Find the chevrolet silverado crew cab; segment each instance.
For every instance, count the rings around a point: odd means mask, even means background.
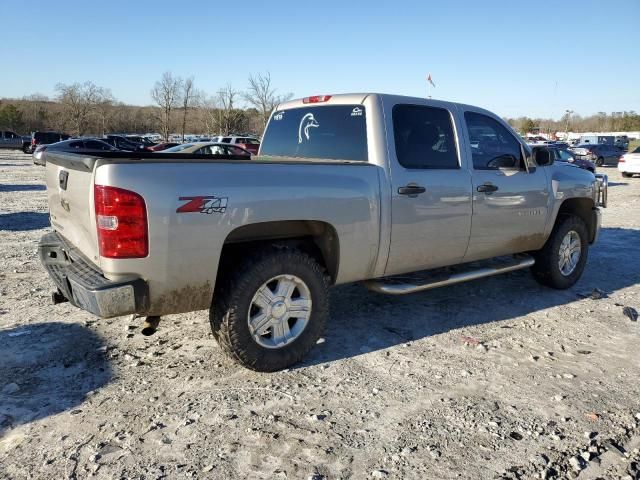
[[[46,180],[53,232],[44,236],[39,246],[40,258],[57,287],[53,302],[67,301],[102,318],[133,314],[146,316],[152,331],[162,315],[208,309],[213,336],[231,357],[252,370],[275,371],[299,362],[318,341],[329,314],[328,287],[362,280],[371,290],[392,294],[404,294],[528,267],[539,283],[562,290],[573,285],[582,275],[590,246],[598,239],[602,206],[606,206],[607,179],[566,163],[555,164],[547,149],[537,148],[534,153],[500,117],[477,107],[427,99],[378,94],[320,95],[283,103],[272,114],[257,156],[253,158],[136,152],[46,153]]]

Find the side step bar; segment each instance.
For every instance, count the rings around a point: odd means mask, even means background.
[[[455,273],[445,278],[441,277],[434,281],[422,284],[398,283],[393,283],[387,282],[382,279],[368,280],[364,282],[366,287],[370,290],[380,293],[395,295],[403,295],[469,281],[531,267],[535,262],[534,258],[528,255],[520,255],[514,258],[515,262],[501,267],[496,267],[482,268],[465,272]]]

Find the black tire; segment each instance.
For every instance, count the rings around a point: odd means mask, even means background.
[[[273,247],[262,253],[256,253],[245,258],[239,268],[229,269],[228,273],[216,288],[210,312],[210,321],[213,334],[221,347],[232,359],[246,367],[255,371],[270,372],[281,370],[301,361],[316,344],[322,333],[329,314],[329,304],[328,295],[329,279],[324,270],[313,258],[299,250]],[[249,328],[248,316],[254,294],[267,282],[274,277],[285,274],[294,275],[303,281],[309,290],[312,304],[311,313],[304,330],[291,343],[275,349],[262,346],[254,338]]]
[[[23,145],[22,152],[23,150],[23,153],[27,154],[31,153],[31,146],[29,145]]]
[[[541,250],[533,253],[536,262],[531,270],[534,277],[540,284],[557,289],[566,289],[571,287],[578,281],[582,274],[588,257],[589,243],[589,238],[587,228],[584,221],[579,217],[571,215],[563,215],[558,217],[556,224],[549,238]],[[564,238],[570,231],[574,231],[578,234],[581,244],[581,255],[573,271],[568,275],[564,275],[561,271],[559,266],[560,254],[560,246]]]
[[[604,164],[604,158],[602,157],[598,157],[596,161],[596,166],[603,166]]]
[[[633,173],[623,172],[622,171],[622,176],[626,178],[630,178],[633,177]]]

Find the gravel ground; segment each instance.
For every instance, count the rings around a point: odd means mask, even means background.
[[[142,337],[139,323],[126,318],[100,320],[67,304],[50,305],[51,285],[36,256],[37,241],[49,228],[43,170],[22,153],[0,152],[0,478],[22,479],[83,478],[262,478],[269,479],[408,478],[431,479],[468,478],[640,478],[640,323],[622,314],[625,305],[640,310],[640,262],[634,252],[640,242],[640,178],[622,179],[616,169],[604,169],[610,176],[610,203],[599,243],[592,249],[584,277],[574,288],[563,292],[542,288],[524,271],[405,297],[388,297],[369,292],[359,285],[340,286],[332,291],[332,314],[324,340],[301,366],[277,374],[261,374],[242,369],[226,359],[211,336],[206,311],[165,317],[156,336]]]

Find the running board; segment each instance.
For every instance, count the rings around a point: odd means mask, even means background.
[[[531,267],[535,262],[534,258],[528,255],[518,255],[509,263],[503,266],[497,267],[479,268],[479,269],[445,275],[423,284],[407,283],[392,283],[394,279],[391,277],[386,281],[382,279],[368,280],[364,282],[366,287],[370,290],[380,293],[395,295],[399,295],[408,294],[469,281]]]

